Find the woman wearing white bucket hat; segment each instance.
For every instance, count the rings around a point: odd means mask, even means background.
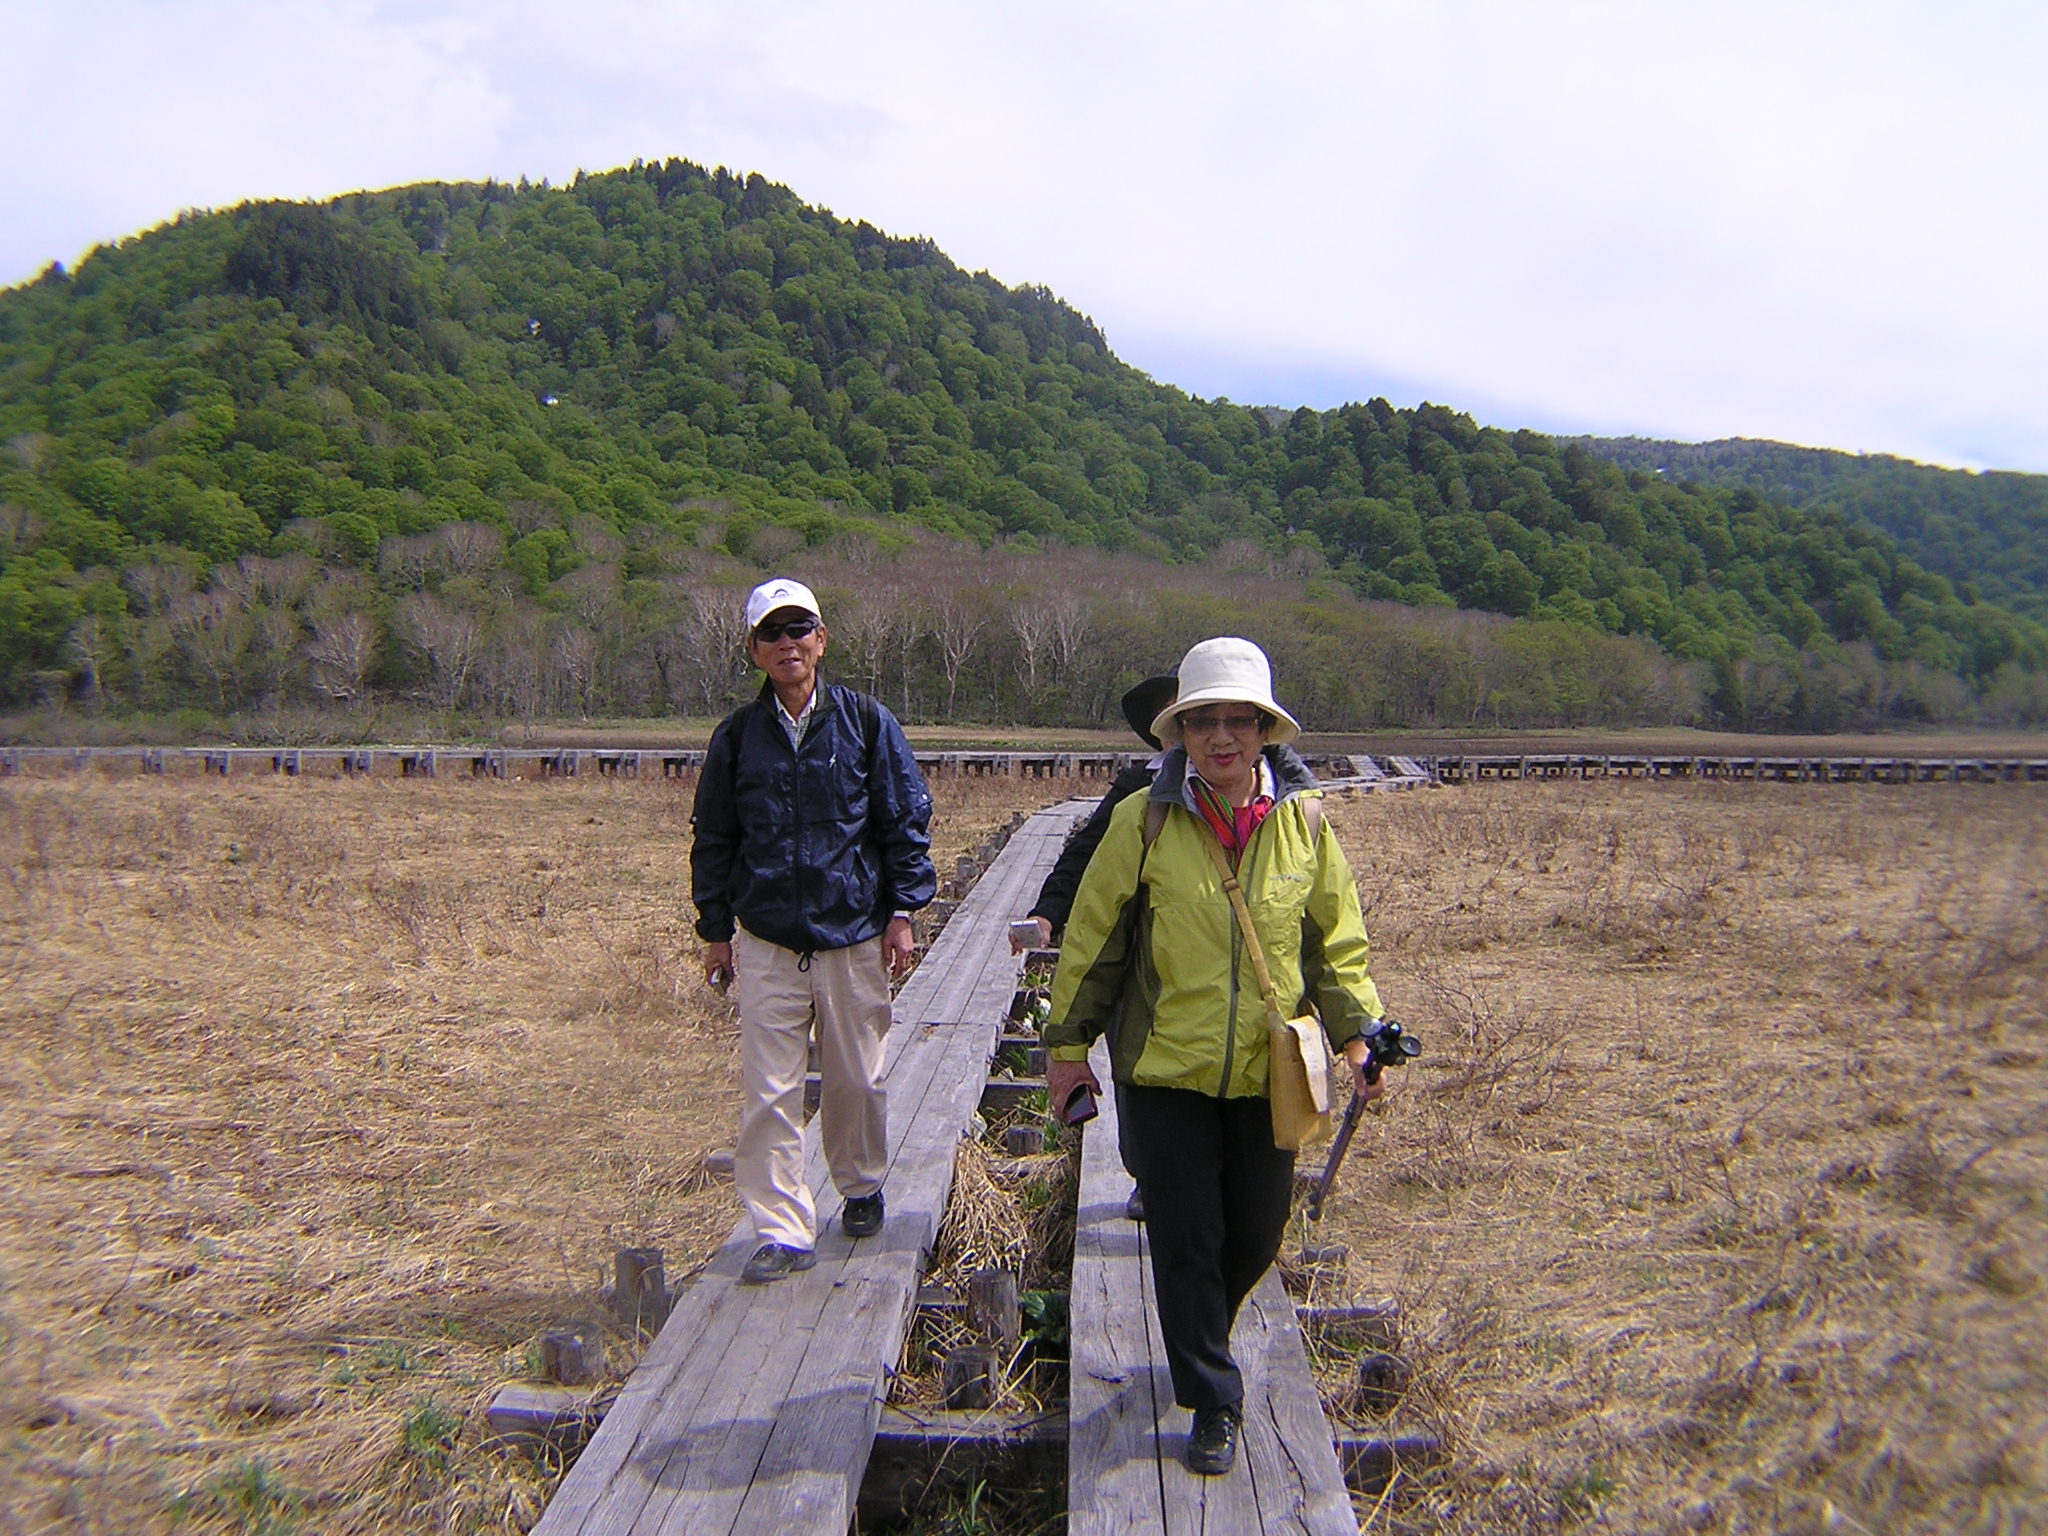
[[[1055,1108],[1083,1088],[1102,1091],[1086,1059],[1092,1042],[1108,1033],[1124,1154],[1137,1179],[1150,1229],[1155,1298],[1177,1401],[1195,1411],[1185,1457],[1193,1471],[1216,1476],[1233,1466],[1244,1386],[1228,1345],[1235,1312],[1276,1256],[1291,1202],[1295,1153],[1276,1146],[1270,1105],[1265,1008],[1217,854],[1230,866],[1282,1006],[1314,1001],[1330,1043],[1352,1063],[1355,1091],[1374,1098],[1384,1089],[1367,1078],[1368,1038],[1383,1018],[1355,885],[1342,850],[1321,815],[1320,792],[1296,755],[1280,750],[1301,728],[1273,696],[1268,658],[1248,640],[1222,636],[1193,646],[1179,665],[1180,693],[1153,721],[1153,732],[1171,748],[1148,794],[1120,804],[1076,894],[1053,985],[1048,1086]]]

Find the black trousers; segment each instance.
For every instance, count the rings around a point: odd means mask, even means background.
[[[1176,1399],[1183,1406],[1198,1410],[1241,1403],[1244,1383],[1229,1347],[1231,1329],[1240,1304],[1273,1262],[1289,1216],[1295,1155],[1273,1145],[1270,1105],[1265,1098],[1221,1099],[1188,1090],[1126,1086],[1119,1105],[1122,1151],[1144,1198],[1156,1302]]]

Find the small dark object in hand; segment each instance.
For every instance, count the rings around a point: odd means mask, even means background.
[[[1385,1019],[1378,1028],[1364,1035],[1368,1049],[1365,1075],[1368,1082],[1377,1081],[1383,1068],[1404,1066],[1408,1061],[1423,1054],[1421,1042],[1407,1033],[1398,1021]]]
[[[1062,1109],[1062,1118],[1069,1126],[1079,1126],[1096,1117],[1099,1111],[1096,1096],[1085,1082],[1076,1086],[1068,1096]]]

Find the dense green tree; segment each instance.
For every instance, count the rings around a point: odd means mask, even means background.
[[[1692,708],[1688,687],[1594,683],[1640,673],[1647,646],[1708,679],[1705,714],[1751,724],[1924,718],[1930,709],[2022,711],[2048,658],[2035,481],[2004,476],[1971,527],[1973,574],[1940,553],[1962,513],[1949,481],[1782,473],[1685,477],[1598,444],[1487,428],[1447,406],[1269,410],[1189,397],[1121,365],[1094,324],[1047,292],[961,271],[934,248],[811,208],[771,182],[673,160],[547,186],[440,185],[187,217],[0,295],[0,690],[13,702],[70,690],[93,700],[247,706],[297,692],[355,704],[377,689],[415,692],[451,708],[665,709],[722,696],[730,665],[691,661],[703,601],[669,584],[770,564],[950,539],[988,552],[1078,550],[1144,586],[1172,586],[1175,570],[1282,573],[1333,601],[1367,599],[1423,610],[1390,665],[1447,669],[1438,683],[1323,683],[1331,708],[1364,720],[1610,718],[1624,696],[1652,712]],[[1021,672],[997,596],[968,641],[937,584],[875,630],[866,661],[931,672],[961,711],[1098,718],[1116,695],[1115,666],[1089,667],[1070,637],[1124,644],[1094,601]],[[311,562],[328,596],[251,596],[219,573],[292,556]],[[1468,647],[1444,637],[1454,604],[1528,622]],[[1880,512],[1872,499],[1911,482],[1919,521]],[[978,567],[955,573],[959,590],[1006,591]]]

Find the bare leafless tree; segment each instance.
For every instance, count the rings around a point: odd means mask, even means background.
[[[96,707],[103,707],[107,701],[104,679],[107,666],[120,655],[120,648],[107,623],[98,612],[88,612],[74,625],[67,638],[67,651],[87,684],[89,702]]]
[[[559,517],[554,507],[543,501],[528,499],[515,499],[504,503],[504,510],[515,534],[523,537],[546,527],[559,527]]]
[[[423,590],[436,565],[436,542],[432,535],[394,535],[383,539],[378,552],[378,568],[388,582],[417,591]]]
[[[441,709],[453,710],[459,705],[478,657],[483,628],[476,613],[427,592],[415,592],[399,602],[394,617],[398,630],[426,660],[435,680],[434,699]]]
[[[168,616],[170,633],[180,654],[212,686],[216,707],[225,711],[238,693],[244,660],[256,631],[248,610],[237,595],[225,589],[210,589],[203,592],[188,592],[173,599]]]
[[[1046,654],[1056,623],[1053,600],[1040,593],[1009,602],[1005,610],[1005,616],[1016,641],[1018,674],[1024,690],[1024,704],[1027,714],[1038,698],[1040,665]]]
[[[902,601],[893,584],[877,580],[862,582],[834,603],[829,625],[833,667],[877,697],[882,693],[884,672],[901,615]]]
[[[598,652],[598,639],[591,630],[580,625],[568,625],[557,630],[550,641],[548,651],[553,695],[583,716],[589,716]]]
[[[1088,606],[1082,597],[1071,591],[1062,591],[1050,600],[1052,623],[1050,640],[1053,682],[1064,687],[1070,679],[1076,662],[1089,640],[1091,624]]]
[[[600,563],[612,563],[618,561],[626,551],[625,541],[608,521],[588,514],[581,514],[571,519],[569,529],[574,545],[592,561]]]
[[[503,532],[496,527],[472,522],[453,522],[441,526],[430,536],[435,544],[435,559],[451,575],[483,576],[503,566],[506,546]]]
[[[375,660],[378,627],[367,613],[344,608],[325,617],[316,617],[311,620],[312,637],[305,647],[314,686],[328,698],[341,703],[353,711],[359,709],[364,701],[365,682]]]
[[[947,688],[945,718],[954,717],[959,676],[989,621],[989,606],[986,593],[949,591],[942,593],[933,607],[932,632],[938,643],[941,665]]]
[[[41,529],[40,519],[29,509],[10,503],[0,503],[0,554],[11,554],[19,549],[31,547],[39,536]]]
[[[178,598],[191,592],[196,584],[193,570],[179,564],[152,562],[131,566],[123,572],[123,583],[143,613],[167,617]]]
[[[291,606],[302,601],[313,584],[317,571],[313,561],[302,555],[289,555],[276,558],[244,555],[231,564],[215,567],[211,585],[233,592],[246,606]]]
[[[690,636],[690,661],[696,702],[710,715],[721,715],[729,708],[750,670],[744,647],[747,633],[742,596],[728,588],[698,587],[690,590],[691,606],[685,626]]]

